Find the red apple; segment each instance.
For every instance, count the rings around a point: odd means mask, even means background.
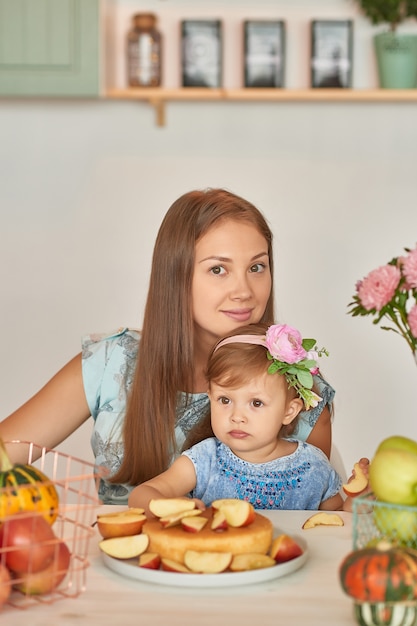
[[[28,595],[38,595],[50,593],[63,581],[68,571],[70,565],[71,555],[68,547],[64,541],[58,540],[55,546],[55,553],[53,561],[44,569],[36,572],[31,572],[23,574],[19,574],[19,578],[14,582],[13,587]]]
[[[159,554],[151,552],[145,552],[139,556],[139,560],[138,562],[139,566],[148,569],[159,569],[161,563],[161,559]]]
[[[0,526],[0,546],[5,552],[5,563],[9,570],[18,574],[38,571],[46,568],[53,559],[57,539],[49,523],[39,514],[20,513],[6,519]]]
[[[6,603],[11,593],[11,575],[7,567],[2,563],[0,563],[0,608]]]
[[[300,545],[290,536],[285,534],[281,534],[273,540],[270,548],[269,555],[278,563],[282,563],[293,559],[301,555],[303,551]]]

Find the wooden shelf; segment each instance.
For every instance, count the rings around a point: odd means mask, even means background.
[[[312,89],[295,89],[246,88],[236,89],[212,88],[185,88],[144,88],[110,89],[104,94],[107,99],[134,100],[147,102],[155,108],[157,126],[165,126],[165,104],[172,101],[219,101],[242,102],[361,102],[417,102],[417,89],[399,90],[377,89],[324,89],[320,88]]]

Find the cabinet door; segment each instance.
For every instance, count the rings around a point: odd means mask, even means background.
[[[0,95],[19,96],[99,96],[99,0],[0,0]]]

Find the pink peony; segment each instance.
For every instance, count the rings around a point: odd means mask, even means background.
[[[415,304],[411,309],[409,313],[408,314],[408,322],[410,329],[411,333],[415,339],[416,337],[417,339],[417,305]]]
[[[401,278],[401,273],[398,267],[391,265],[384,265],[372,271],[361,281],[357,285],[358,296],[363,307],[369,311],[373,309],[380,311],[383,307],[389,303],[393,296]]]
[[[408,288],[417,288],[417,246],[415,249],[410,251],[406,257],[402,257],[401,261],[403,273],[405,277]]]
[[[298,330],[287,325],[273,325],[268,328],[266,335],[266,345],[271,355],[278,360],[290,364],[296,363],[306,358],[307,353],[302,344],[302,338]]]

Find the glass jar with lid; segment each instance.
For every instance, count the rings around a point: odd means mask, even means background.
[[[147,86],[154,87],[161,85],[161,70],[162,38],[160,33],[157,28],[157,18],[155,14],[151,13],[137,13],[132,17],[133,24],[132,28],[129,32],[127,38],[128,84],[132,87],[143,87]]]

